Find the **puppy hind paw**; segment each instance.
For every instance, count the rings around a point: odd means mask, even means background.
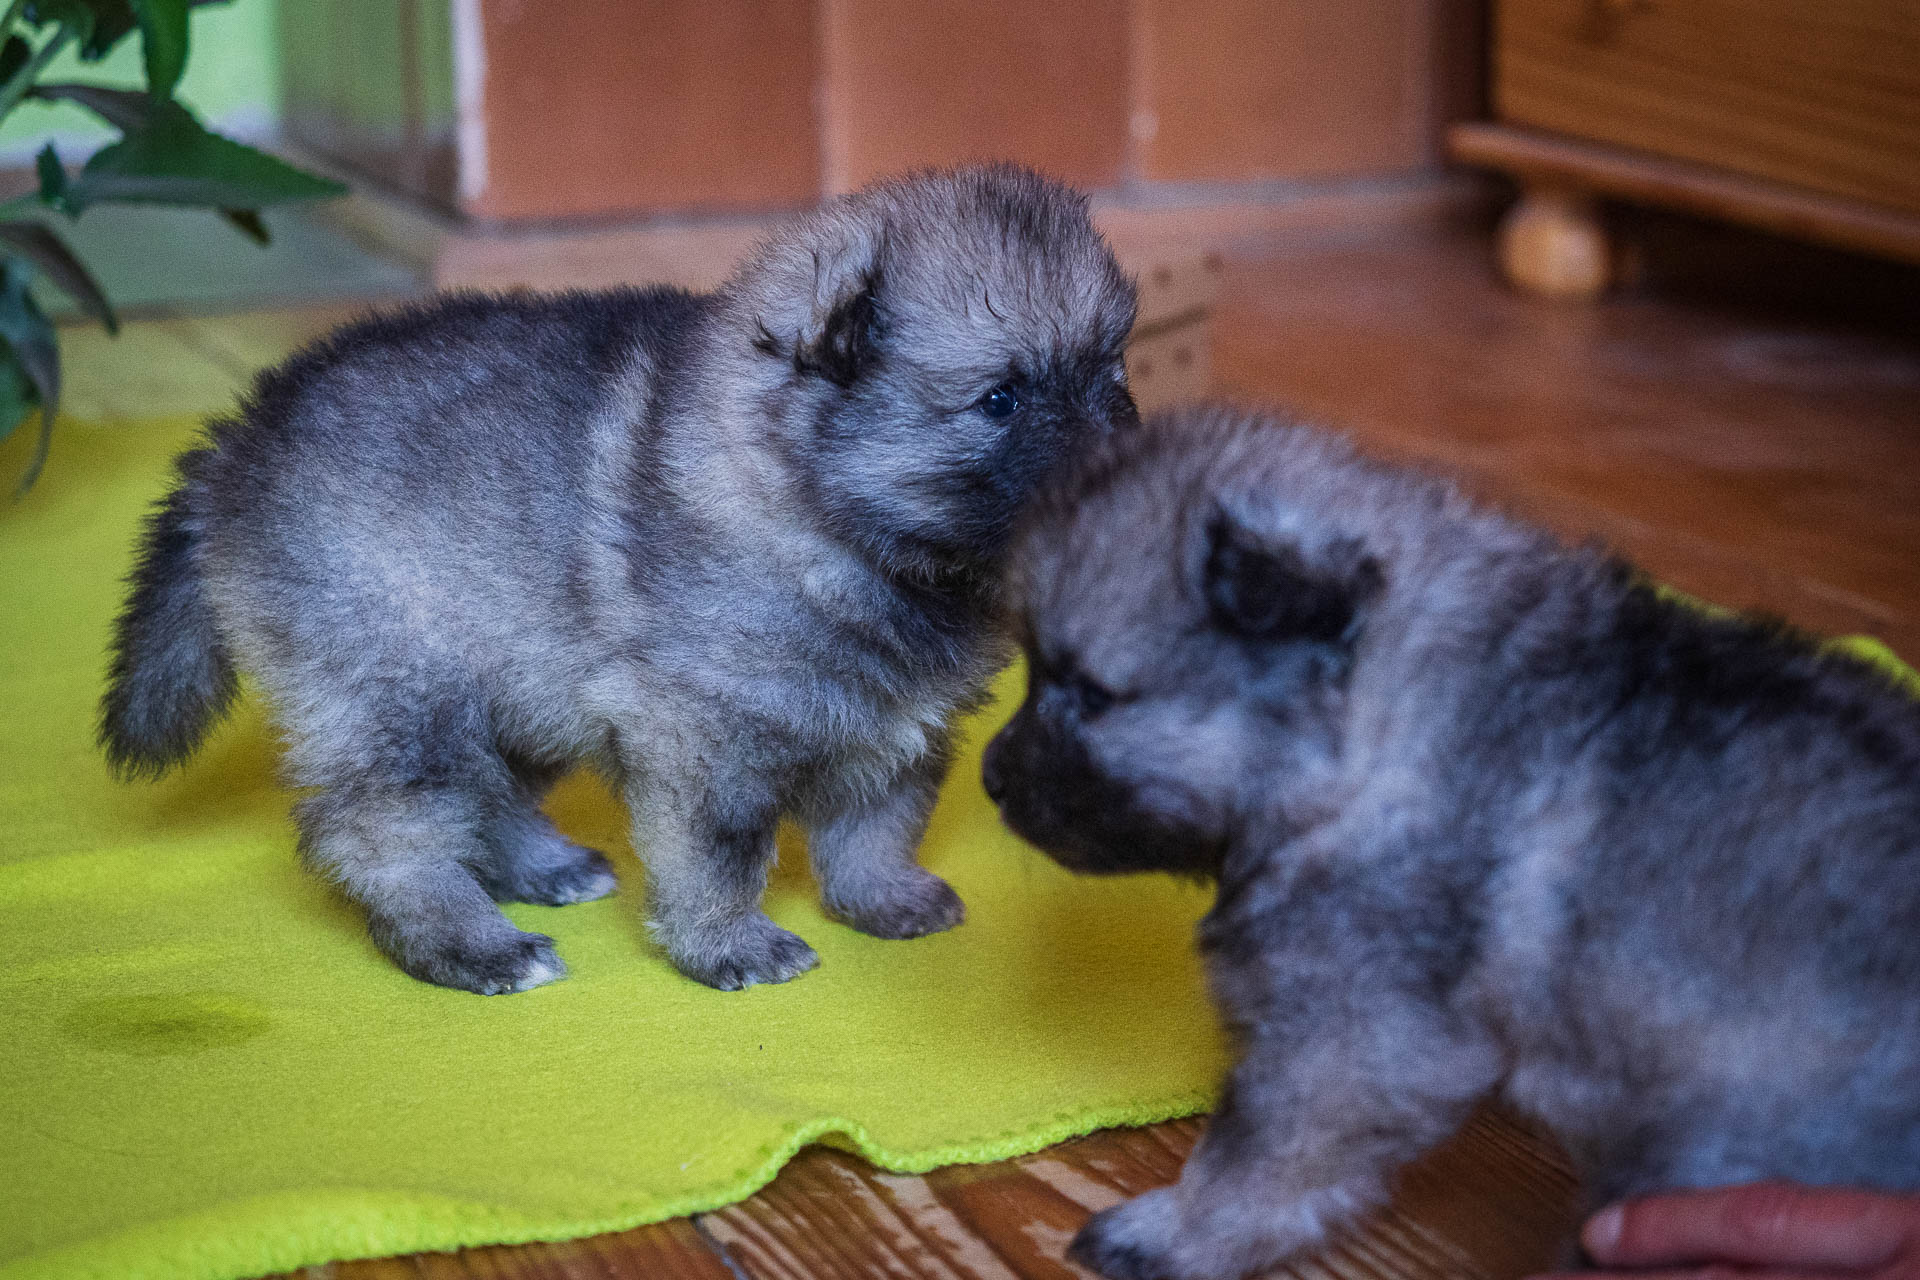
[[[460,938],[431,945],[412,945],[392,955],[401,968],[415,978],[437,985],[488,995],[518,993],[565,978],[568,971],[554,949],[553,939],[545,935],[513,930],[502,933],[489,931],[485,936]]]
[[[600,899],[613,893],[617,886],[617,880],[610,861],[599,851],[571,844],[575,857],[564,863],[523,870],[518,878],[516,900],[538,905],[560,906]]]
[[[727,929],[719,936],[700,939],[692,944],[670,945],[669,953],[676,967],[687,976],[712,988],[731,991],[756,985],[784,983],[818,966],[818,954],[802,939],[760,915]]]
[[[889,879],[876,885],[863,886],[861,894],[829,896],[825,904],[830,914],[850,927],[874,937],[893,940],[915,938],[954,928],[965,921],[965,905],[949,884],[936,875],[915,866],[913,874]]]
[[[560,906],[602,898],[614,892],[617,882],[611,863],[602,852],[575,844],[551,830],[506,846],[499,856],[468,868],[495,902],[522,902],[535,905]]]

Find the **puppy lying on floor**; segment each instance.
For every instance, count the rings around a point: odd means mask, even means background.
[[[1548,1124],[1576,1156],[1595,1204],[1650,1190],[1782,1178],[1814,1183],[1920,1188],[1920,708],[1878,671],[1768,623],[1703,614],[1664,599],[1624,564],[1475,506],[1442,481],[1367,461],[1320,431],[1216,408],[1162,418],[1099,449],[1045,496],[1017,538],[1009,597],[1031,666],[1028,698],[985,755],[984,782],[1010,825],[1072,870],[1163,870],[1217,881],[1218,899],[1199,931],[1216,998],[1241,1047],[1218,1114],[1177,1184],[1098,1215],[1074,1242],[1073,1256],[1113,1277],[1232,1277],[1314,1247],[1383,1197],[1394,1169],[1449,1135],[1479,1100],[1495,1094]]]

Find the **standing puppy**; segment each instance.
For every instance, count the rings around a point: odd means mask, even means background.
[[[1074,1256],[1114,1277],[1230,1278],[1316,1246],[1383,1197],[1395,1168],[1449,1136],[1478,1101],[1495,1094],[1546,1123],[1576,1155],[1596,1203],[1655,1190],[1770,1179],[1920,1189],[1920,707],[1877,670],[1775,627],[1670,603],[1623,564],[1473,506],[1443,482],[1359,459],[1338,438],[1225,410],[1161,419],[1098,452],[1042,500],[1016,545],[1008,592],[1031,664],[1028,699],[986,754],[985,783],[1010,825],[1073,870],[1166,870],[1217,881],[1218,900],[1199,930],[1212,986],[1241,1049],[1218,1113],[1177,1184],[1098,1215],[1074,1242]]]
[[[256,678],[285,734],[304,859],[366,909],[373,940],[412,976],[481,993],[521,991],[564,975],[549,938],[513,928],[493,902],[576,903],[615,887],[606,858],[564,840],[537,808],[548,785],[570,765],[592,764],[624,792],[648,875],[652,931],[682,973],[721,989],[788,980],[818,963],[814,951],[759,910],[779,819],[803,822],[826,908],[842,921],[881,938],[917,937],[961,922],[962,902],[914,856],[949,755],[950,729],[1006,655],[995,625],[1004,541],[1016,507],[1068,451],[1136,420],[1121,361],[1135,296],[1076,194],[1026,171],[997,167],[918,175],[842,199],[776,233],[714,294],[669,289],[445,298],[349,326],[262,376],[238,419],[213,423],[210,442],[179,459],[180,483],[152,517],[117,635],[101,740],[119,770],[155,774],[188,756],[233,698],[240,669]]]

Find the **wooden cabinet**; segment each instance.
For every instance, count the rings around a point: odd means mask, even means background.
[[[1542,292],[1586,296],[1606,286],[1611,255],[1595,213],[1595,197],[1608,196],[1676,206],[1848,247],[1920,262],[1920,0],[1495,0],[1491,55],[1494,122],[1457,126],[1450,140],[1456,157],[1513,173],[1524,193],[1502,233],[1503,261],[1516,281]]]

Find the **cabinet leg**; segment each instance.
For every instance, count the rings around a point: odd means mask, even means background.
[[[1601,295],[1613,281],[1615,268],[1614,254],[1593,195],[1570,187],[1542,184],[1525,185],[1521,198],[1505,215],[1497,232],[1500,264],[1508,281],[1519,289],[1543,297],[1573,301],[1590,301]]]

